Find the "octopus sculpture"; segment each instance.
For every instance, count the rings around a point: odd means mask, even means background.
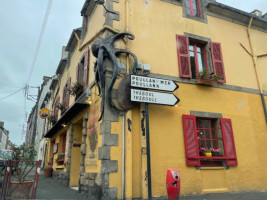
[[[106,40],[105,40],[101,38],[97,38],[93,43],[91,46],[92,53],[97,59],[94,66],[95,79],[95,83],[98,89],[99,95],[101,94],[102,98],[101,105],[101,112],[100,116],[99,121],[103,118],[104,109],[104,105],[106,96],[105,87],[105,74],[103,66],[103,62],[105,58],[109,58],[111,60],[113,67],[112,77],[110,82],[108,86],[107,93],[108,102],[110,106],[116,109],[116,108],[113,102],[112,103],[111,93],[117,77],[118,73],[118,67],[117,56],[121,54],[126,54],[131,55],[134,61],[132,71],[133,75],[137,73],[137,67],[138,63],[137,58],[132,52],[126,50],[114,48],[114,42],[117,40],[122,39],[126,36],[131,40],[135,39],[134,35],[133,35],[129,33],[119,33]]]

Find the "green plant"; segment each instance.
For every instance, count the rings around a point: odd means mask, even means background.
[[[33,145],[29,146],[26,146],[24,142],[22,145],[18,146],[15,145],[13,146],[12,147],[16,153],[15,164],[15,169],[17,173],[17,179],[21,182],[25,179],[29,171],[26,170],[30,168],[33,168],[35,164],[34,160],[37,153]]]
[[[63,159],[65,158],[65,154],[64,153],[59,155],[58,156],[56,160],[58,163],[58,160]]]
[[[66,106],[65,103],[59,103],[56,107],[61,110],[65,109]]]
[[[209,74],[207,69],[203,69],[201,72],[200,71],[197,77],[197,78],[206,79],[211,79],[215,81],[218,81],[216,80],[223,78],[219,75],[213,74]]]
[[[83,84],[79,82],[78,82],[74,83],[74,84],[68,91],[70,94],[71,95],[75,96],[82,90],[83,86]]]
[[[57,120],[56,119],[55,115],[51,115],[48,117],[48,121],[51,123],[53,123]]]

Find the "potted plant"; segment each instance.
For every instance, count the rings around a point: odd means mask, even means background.
[[[65,109],[66,107],[65,103],[59,103],[56,107],[60,109],[61,111]]]
[[[68,91],[70,94],[71,95],[76,97],[77,99],[79,96],[83,91],[83,84],[79,82],[77,82],[75,83],[74,84]]]
[[[32,170],[35,165],[34,159],[37,154],[37,153],[33,145],[32,145],[28,147],[24,144],[23,144],[19,146],[14,146],[12,147],[16,153],[16,161],[12,163],[14,163],[15,171],[12,177],[11,176],[10,187],[10,192],[11,198],[28,198],[34,181],[32,177],[27,176],[31,170]]]
[[[199,72],[199,73],[196,79],[196,83],[198,84],[207,85],[216,86],[218,81],[221,77],[221,76],[214,74],[209,74],[207,70],[208,69],[203,69],[203,71]]]
[[[53,163],[53,158],[51,158],[51,160],[47,163],[47,167],[44,167],[44,176],[47,177],[51,177],[52,176],[53,168],[52,169]]]
[[[212,153],[210,149],[208,148],[200,148],[200,150],[199,151],[201,156],[212,157]]]
[[[58,156],[56,160],[57,163],[61,165],[64,163],[65,158],[65,154],[63,153],[59,155]]]
[[[217,149],[211,148],[210,151],[211,149],[212,156],[219,156],[220,154],[220,150],[218,147]]]
[[[56,122],[56,118],[55,115],[51,115],[48,117],[48,121],[53,124]]]

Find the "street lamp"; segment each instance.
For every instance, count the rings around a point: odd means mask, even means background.
[[[111,11],[106,8],[104,4],[106,2],[103,0],[94,0],[95,3],[99,5],[103,5],[104,8],[107,12],[118,15],[118,13]]]

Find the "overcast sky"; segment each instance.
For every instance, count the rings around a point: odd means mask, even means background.
[[[24,142],[23,127],[25,124],[24,131],[26,130],[25,115],[25,109],[28,115],[34,103],[28,99],[26,102],[26,109],[24,99],[23,90],[7,98],[6,97],[16,91],[24,87],[28,79],[42,25],[48,3],[48,0],[1,0],[0,13],[0,89],[0,121],[5,121],[5,128],[10,131],[10,140],[18,145]],[[66,45],[71,33],[73,29],[81,26],[82,20],[80,12],[85,0],[53,0],[52,6],[35,66],[29,84],[31,86],[36,87],[41,85],[43,80],[43,76],[50,76],[54,75],[60,59],[62,46]],[[218,2],[249,12],[255,9],[261,10],[263,14],[267,12],[267,0],[261,0],[247,1],[241,0],[216,0]],[[37,95],[37,89],[31,87],[30,94]]]

